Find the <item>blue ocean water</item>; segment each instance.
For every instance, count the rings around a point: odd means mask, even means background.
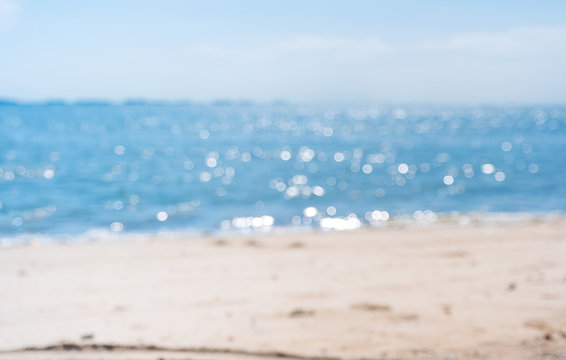
[[[75,234],[98,228],[119,232],[150,232],[162,229],[207,231],[302,226],[343,229],[369,225],[380,226],[400,217],[433,222],[445,213],[545,213],[566,210],[566,106],[480,106],[296,105],[283,103],[261,104],[220,102],[209,104],[131,102],[127,104],[88,103],[0,104],[0,237],[24,234]]]

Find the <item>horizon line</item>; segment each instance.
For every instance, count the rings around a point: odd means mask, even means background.
[[[303,105],[344,105],[401,106],[459,106],[463,107],[484,106],[566,106],[566,102],[546,101],[496,101],[492,102],[484,101],[448,101],[444,102],[438,101],[402,101],[380,100],[361,100],[357,101],[345,100],[294,101],[284,99],[262,100],[256,100],[248,98],[235,98],[223,97],[207,100],[194,100],[186,98],[170,99],[131,97],[116,99],[97,97],[85,97],[72,99],[60,98],[48,98],[31,100],[9,97],[0,97],[0,106],[81,106],[174,106],[206,105],[213,106],[240,106],[244,107],[262,105],[282,106]]]

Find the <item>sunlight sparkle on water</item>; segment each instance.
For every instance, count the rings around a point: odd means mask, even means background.
[[[494,177],[496,181],[501,182],[505,180],[506,178],[505,172],[499,171],[495,173]]]
[[[445,185],[452,185],[454,183],[454,179],[453,176],[447,175],[448,176],[444,176],[443,181]]]
[[[43,175],[45,179],[51,179],[53,178],[55,174],[54,170],[50,169],[48,169],[44,171]]]
[[[369,174],[373,171],[373,167],[369,164],[364,164],[362,168],[362,172],[365,174]]]
[[[558,154],[565,153],[563,138],[566,125],[566,111],[561,107],[499,107],[366,106],[278,105],[194,104],[178,106],[159,105],[42,106],[0,106],[0,205],[0,230],[8,233],[84,231],[99,226],[112,231],[151,231],[162,228],[237,229],[266,229],[274,225],[340,229],[355,228],[357,223],[379,227],[407,218],[424,223],[451,210],[476,212],[558,210],[566,208],[561,192],[564,167]],[[48,206],[58,206],[58,212],[48,212]],[[61,138],[73,139],[72,145],[61,142]]]
[[[285,150],[281,152],[280,157],[283,161],[287,161],[290,160],[291,156],[291,153],[289,151]]]
[[[491,174],[495,171],[495,167],[493,164],[487,163],[481,165],[481,169],[484,174]]]
[[[303,210],[304,216],[309,217],[313,217],[317,215],[318,214],[318,210],[314,207],[308,207]]]
[[[351,214],[344,218],[333,218],[325,217],[320,220],[320,227],[324,230],[335,230],[342,231],[353,230],[357,229],[361,227],[361,222],[355,214]]]
[[[111,231],[116,232],[120,232],[124,230],[124,225],[120,222],[112,222],[110,226]]]

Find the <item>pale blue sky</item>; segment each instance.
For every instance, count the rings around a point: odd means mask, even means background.
[[[25,100],[99,98],[118,100],[128,98],[209,100],[222,98],[259,100],[327,101],[466,102],[566,102],[566,1],[477,1],[471,2],[441,1],[264,1],[117,1],[113,0],[83,1],[0,0],[0,96]]]

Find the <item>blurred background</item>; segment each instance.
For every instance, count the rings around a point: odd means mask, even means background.
[[[483,1],[467,4],[432,1],[287,2],[273,5],[257,1],[230,2],[148,1],[45,2],[0,0],[0,234],[4,243],[26,242],[38,234],[65,235],[133,232],[142,233],[166,229],[193,232],[272,230],[278,228],[354,229],[364,226],[387,226],[393,222],[434,224],[442,220],[464,225],[479,221],[553,216],[566,210],[566,163],[558,154],[566,153],[566,3],[559,1]]]

